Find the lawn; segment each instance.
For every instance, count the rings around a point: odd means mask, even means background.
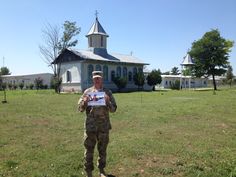
[[[177,91],[120,93],[114,94],[118,105],[117,113],[111,114],[112,128],[108,150],[108,164],[106,170],[117,177],[157,177],[161,176],[218,177],[236,177],[236,88],[227,89],[223,88],[214,94],[212,90],[198,91]],[[7,91],[7,104],[0,103],[0,177],[83,177],[83,131],[84,113],[77,112],[77,102],[80,94],[56,94],[51,90],[34,91]],[[0,90],[0,101],[3,97],[3,92]],[[97,168],[93,173],[98,176]]]

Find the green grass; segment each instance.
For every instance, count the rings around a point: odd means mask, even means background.
[[[111,114],[112,128],[108,150],[108,160],[107,171],[117,177],[157,177],[161,176],[218,177],[236,177],[236,88],[218,90],[215,96],[212,90],[200,91],[189,91],[141,92],[114,94],[118,105],[117,113]],[[83,135],[84,113],[77,112],[77,102],[80,95],[76,94],[54,94],[52,90],[46,91],[7,91],[7,104],[0,104],[0,177],[6,176],[19,177],[81,177],[83,172]],[[0,92],[0,101],[3,97],[3,92]],[[96,168],[94,175],[98,173]]]

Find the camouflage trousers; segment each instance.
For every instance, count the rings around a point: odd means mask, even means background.
[[[86,131],[84,134],[84,141],[85,151],[84,158],[85,156],[85,161],[84,168],[85,166],[85,171],[93,171],[94,169],[93,161],[94,151],[96,145],[97,143],[97,148],[99,155],[97,163],[99,169],[101,169],[105,168],[106,164],[106,151],[109,140],[109,131],[107,132],[90,132]]]

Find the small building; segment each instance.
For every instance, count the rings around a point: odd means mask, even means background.
[[[116,85],[112,82],[113,78],[118,77],[126,78],[127,80],[126,90],[136,90],[138,87],[134,83],[133,76],[138,72],[143,72],[143,67],[148,64],[142,61],[136,57],[132,55],[119,54],[113,53],[109,53],[107,50],[107,39],[109,36],[105,31],[96,17],[95,21],[91,28],[86,36],[88,39],[88,50],[78,50],[66,49],[57,57],[53,63],[54,64],[60,65],[61,69],[60,75],[62,79],[61,92],[80,92],[93,85],[92,78],[92,71],[96,70],[103,71],[103,79],[104,87],[108,88],[112,90],[117,90]],[[144,89],[151,90],[151,87],[145,84]]]
[[[53,74],[49,73],[40,73],[38,74],[19,75],[5,75],[1,76],[1,77],[3,81],[3,82],[8,84],[9,83],[13,85],[20,85],[18,84],[22,83],[24,84],[24,88],[30,85],[30,84],[34,84],[35,79],[37,78],[41,78],[43,81],[43,85],[47,85],[48,88],[50,88],[51,82],[51,80],[53,76]]]
[[[160,85],[161,88],[171,88],[173,84],[177,83],[175,82],[180,82],[181,79],[181,87],[182,89],[189,88],[198,88],[207,87],[208,83],[208,79],[206,78],[193,78],[190,76],[173,75],[161,75],[162,79],[162,81]]]

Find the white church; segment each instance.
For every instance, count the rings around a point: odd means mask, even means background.
[[[108,88],[112,90],[117,90],[116,86],[112,80],[115,76],[127,78],[126,90],[136,90],[137,86],[134,84],[133,77],[137,72],[143,72],[143,67],[148,64],[131,55],[127,55],[110,53],[107,50],[107,39],[109,36],[101,25],[97,17],[96,17],[95,21],[91,28],[86,36],[88,40],[88,50],[77,50],[67,49],[60,54],[53,62],[55,64],[61,64],[61,75],[62,81],[61,92],[80,92],[91,86],[92,86],[92,71],[97,70],[103,71],[103,77],[104,87]],[[144,90],[151,90],[151,87],[146,84],[144,86]]]

